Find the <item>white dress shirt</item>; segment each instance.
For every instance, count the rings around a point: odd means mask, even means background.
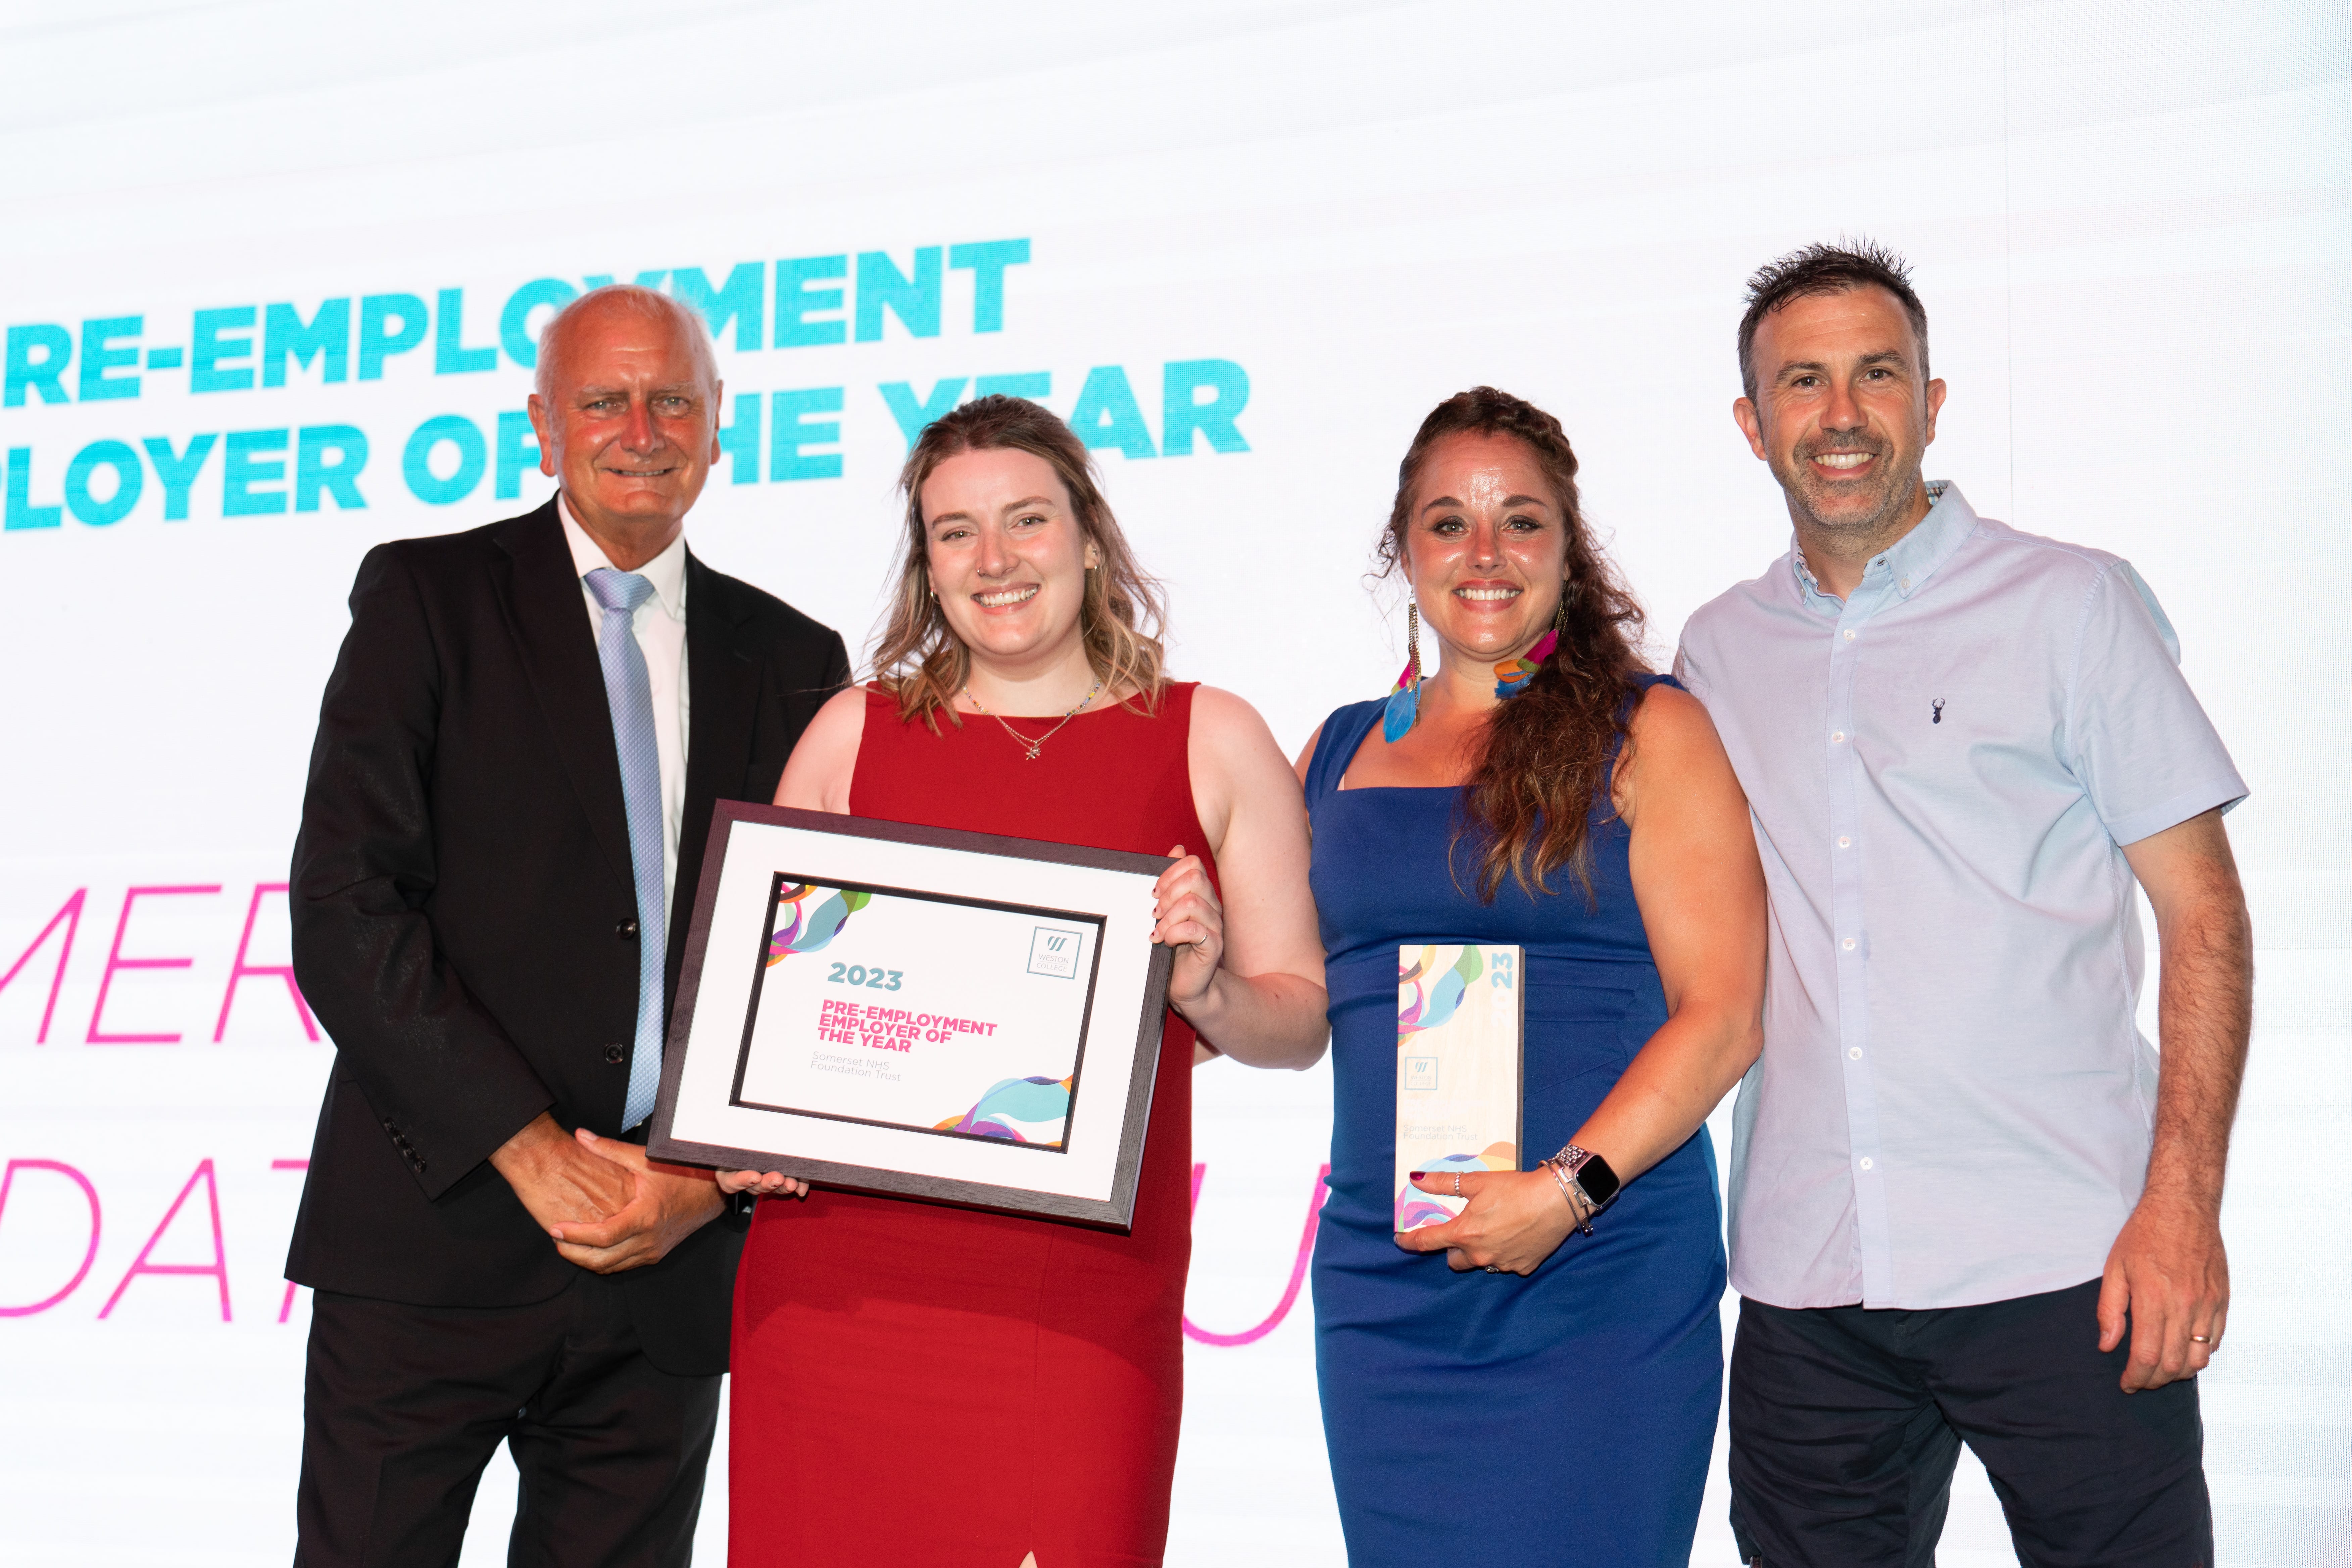
[[[655,593],[633,613],[632,628],[646,663],[657,748],[664,829],[665,921],[674,899],[690,718],[686,646],[686,546],[682,531],[664,551],[636,570],[651,583]],[[559,513],[581,585],[593,637],[601,637],[604,612],[584,582],[588,573],[614,564],[577,521],[559,491]]]
[[[1729,1197],[1730,1281],[1743,1295],[1784,1307],[1943,1308],[2013,1299],[2094,1280],[2146,1180],[2159,1060],[2135,1024],[2143,958],[2133,876],[2121,847],[2248,793],[2179,668],[2174,630],[2128,563],[1978,518],[1956,489],[1938,483],[1927,519],[1875,560],[1843,603],[1822,593],[1797,549],[1696,612],[1685,630],[1675,671],[1708,709],[1748,795],[1770,898],[1764,1053],[1738,1091]]]

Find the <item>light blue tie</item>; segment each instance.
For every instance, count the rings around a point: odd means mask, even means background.
[[[606,567],[589,572],[584,580],[603,612],[598,648],[621,770],[636,897],[639,956],[637,1021],[622,1124],[624,1131],[639,1124],[654,1109],[662,1062],[663,984],[666,952],[665,830],[658,751],[647,664],[634,632],[634,612],[655,594],[647,577]]]

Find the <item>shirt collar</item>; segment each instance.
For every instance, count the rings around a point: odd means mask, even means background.
[[[635,570],[652,584],[657,603],[675,620],[685,620],[686,547],[683,531],[666,549]],[[577,574],[583,579],[593,570],[613,566],[609,557],[577,521],[567,500],[558,491],[559,513]]]
[[[1868,563],[1855,597],[1890,594],[1906,600],[1917,593],[1973,531],[1979,520],[1956,485],[1948,480],[1932,480],[1925,484],[1930,501],[1929,512],[1908,533]],[[1792,535],[1790,561],[1802,603],[1814,612],[1834,616],[1848,606],[1822,591],[1803,555],[1801,542]]]

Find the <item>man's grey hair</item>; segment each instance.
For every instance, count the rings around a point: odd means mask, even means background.
[[[562,356],[568,326],[590,308],[607,303],[669,322],[684,336],[708,384],[715,390],[720,380],[714,343],[706,321],[698,310],[653,289],[633,284],[613,283],[586,291],[560,309],[542,328],[538,342],[534,390],[544,400],[551,397],[557,366]]]

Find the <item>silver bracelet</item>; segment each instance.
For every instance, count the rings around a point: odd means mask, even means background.
[[[1588,1237],[1594,1235],[1590,1216],[1596,1210],[1588,1198],[1580,1204],[1583,1194],[1574,1183],[1570,1158],[1583,1154],[1571,1144],[1539,1163],[1551,1173],[1570,1210],[1572,1221],[1571,1228]]]

